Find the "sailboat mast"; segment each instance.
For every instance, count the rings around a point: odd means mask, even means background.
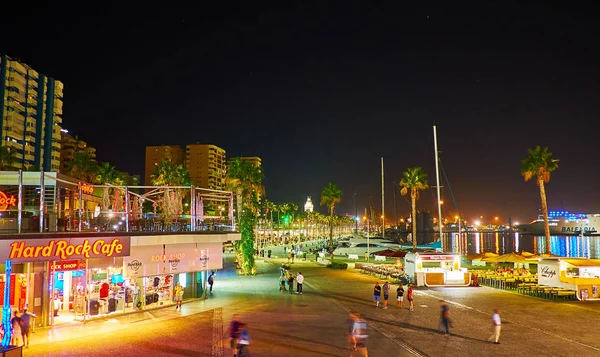
[[[442,251],[444,250],[443,237],[442,225],[441,202],[440,191],[439,168],[438,148],[437,143],[437,132],[435,124],[433,127],[434,141],[435,160],[436,178],[437,197],[438,215],[438,223],[440,235],[440,241],[442,245]]]
[[[382,156],[381,158],[381,190],[382,214],[381,219],[382,217],[382,238],[386,237],[385,236],[385,215],[384,194],[384,161]]]

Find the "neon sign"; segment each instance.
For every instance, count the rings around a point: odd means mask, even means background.
[[[79,182],[78,187],[82,192],[90,195],[93,194],[94,190],[94,187],[91,185],[85,183]]]
[[[2,211],[6,211],[8,208],[12,206],[12,207],[16,206],[17,200],[14,196],[12,196],[8,197],[4,192],[0,191],[0,212]]]
[[[9,259],[15,262],[48,261],[55,261],[77,259],[106,258],[121,256],[128,256],[130,251],[130,237],[100,237],[98,238],[76,238],[54,239],[30,239],[6,241],[0,241],[0,260]]]

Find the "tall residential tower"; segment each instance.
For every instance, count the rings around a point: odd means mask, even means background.
[[[11,59],[7,56],[0,56],[0,146],[5,146],[15,152],[16,162],[12,165],[14,169],[32,168],[37,170],[50,171],[58,171],[60,166],[60,146],[63,105],[63,83],[39,73],[27,65]]]
[[[210,144],[191,144],[186,146],[186,167],[188,170],[195,186],[209,189],[220,190],[225,190],[226,164],[226,151],[218,146]]]
[[[145,179],[144,184],[148,186],[152,185],[151,180],[151,176],[159,163],[166,160],[171,162],[176,165],[183,165],[185,157],[183,149],[177,145],[162,145],[160,146],[147,146],[145,156]]]

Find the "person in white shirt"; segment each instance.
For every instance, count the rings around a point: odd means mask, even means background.
[[[297,294],[302,294],[302,287],[304,279],[304,276],[300,273],[302,272],[298,272],[297,275],[296,279],[297,283]]]
[[[501,323],[500,312],[497,308],[496,310],[495,308],[493,316],[492,314],[492,320],[494,327],[494,332],[488,339],[488,341],[492,342],[492,340],[495,344],[499,344],[499,340],[501,331]]]

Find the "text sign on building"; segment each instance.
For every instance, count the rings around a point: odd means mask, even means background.
[[[86,262],[83,260],[70,260],[66,261],[59,261],[53,262],[51,266],[49,267],[53,270],[58,271],[66,271],[77,270],[86,269]]]
[[[130,257],[123,258],[124,270],[126,277],[131,278],[156,275],[222,269],[222,249],[220,244],[201,244],[189,243],[187,244],[173,244],[148,246],[140,246],[132,247]]]
[[[15,263],[38,261],[57,261],[77,259],[106,258],[128,256],[130,252],[130,237],[98,237],[96,238],[75,238],[53,239],[28,239],[0,241],[0,260],[11,260]]]
[[[78,187],[83,193],[91,195],[94,193],[94,187],[90,185],[85,183],[79,182],[78,185]]]
[[[448,255],[423,255],[418,257],[424,261],[450,261],[454,260],[454,256]]]
[[[17,198],[16,197],[11,195],[10,197],[5,194],[4,192],[0,191],[0,212],[5,211],[11,207],[12,207],[16,206],[17,202]]]

